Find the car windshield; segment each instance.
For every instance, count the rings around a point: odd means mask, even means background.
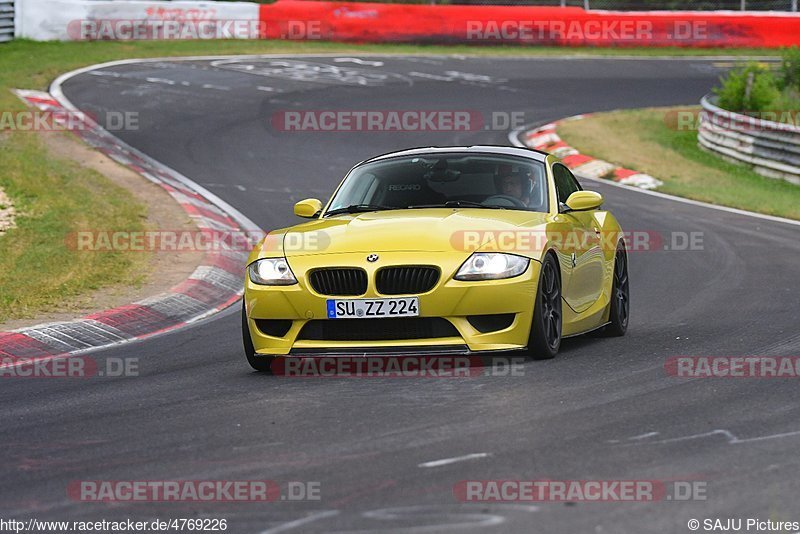
[[[489,209],[504,209],[548,212],[548,197],[544,163],[527,158],[501,155],[450,153],[442,154],[400,156],[361,165],[352,170],[333,199],[324,216],[331,216],[339,214],[394,209],[445,207],[463,207]]]

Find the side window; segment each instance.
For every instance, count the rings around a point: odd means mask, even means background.
[[[569,170],[562,164],[555,164],[553,167],[554,179],[559,203],[565,203],[568,198],[573,192],[582,190],[576,179]]]

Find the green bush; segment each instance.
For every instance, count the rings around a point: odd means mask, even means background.
[[[784,89],[790,89],[796,91],[800,91],[800,49],[795,45],[784,50],[782,54],[782,60],[780,69],[781,77],[781,87]]]
[[[749,113],[767,111],[792,114],[800,110],[800,48],[793,46],[783,50],[781,63],[775,74],[768,68],[756,63],[750,63],[729,72],[721,81],[720,86],[712,90],[718,97],[718,105],[724,109],[731,111]]]
[[[780,96],[780,92],[776,78],[768,69],[757,64],[753,63],[730,71],[727,76],[721,79],[721,86],[713,90],[719,99],[719,106],[729,111],[756,112],[771,110],[775,102]]]

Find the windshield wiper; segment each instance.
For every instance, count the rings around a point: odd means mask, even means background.
[[[483,203],[464,200],[451,200],[453,201],[448,201],[442,204],[434,204],[412,205],[407,207],[411,209],[416,208],[428,208],[451,207],[473,207],[489,209],[507,209],[503,206],[491,205],[481,204]]]
[[[389,206],[370,204],[354,204],[345,207],[339,208],[326,212],[325,216],[329,216],[347,213],[358,213],[376,211],[389,210],[398,209],[398,208]]]

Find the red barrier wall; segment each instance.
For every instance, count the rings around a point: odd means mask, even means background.
[[[630,12],[588,11],[578,8],[510,6],[446,6],[283,0],[261,7],[260,18],[266,27],[264,38],[358,42],[508,44],[576,46],[669,46],[692,47],[776,47],[800,44],[800,16],[791,14],[722,12]]]

